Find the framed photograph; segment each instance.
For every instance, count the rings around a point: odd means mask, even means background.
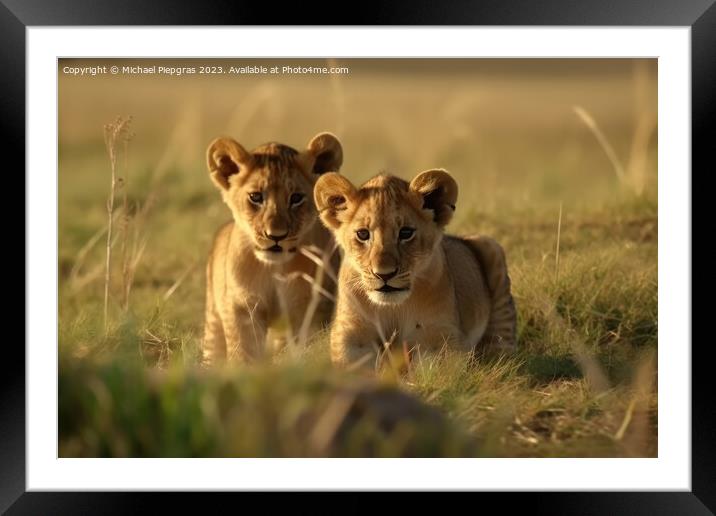
[[[550,512],[586,513],[707,514],[716,506],[707,388],[698,389],[708,360],[691,342],[691,170],[705,167],[715,88],[716,6],[695,0],[678,6],[628,3],[616,9],[554,1],[539,10],[519,2],[474,6],[395,6],[350,26],[325,14],[303,26],[286,11],[268,27],[269,8],[243,4],[235,17],[199,4],[146,12],[133,2],[81,10],[69,2],[4,2],[0,14],[4,42],[2,90],[8,149],[24,148],[26,271],[25,351],[10,349],[9,374],[2,405],[0,508],[12,514],[82,510],[89,503],[105,512],[132,510],[144,502],[121,491],[529,491],[505,503],[549,504]]]

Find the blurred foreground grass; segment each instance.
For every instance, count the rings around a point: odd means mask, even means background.
[[[581,67],[579,72],[504,71],[417,75],[355,65],[349,78],[246,79],[240,84],[205,79],[84,79],[60,77],[59,274],[59,456],[655,456],[657,452],[657,232],[656,143],[643,135],[655,104],[655,70],[636,61],[634,66],[615,65],[613,73]],[[479,232],[495,236],[505,246],[518,312],[519,354],[508,359],[480,359],[472,364],[450,355],[419,363],[409,376],[397,379],[386,375],[376,382],[333,370],[328,363],[326,331],[315,335],[306,349],[283,350],[268,364],[200,372],[197,365],[204,305],[204,261],[213,232],[229,215],[206,176],[203,161],[204,146],[217,134],[232,134],[249,148],[273,138],[299,147],[320,130],[334,130],[345,144],[346,161],[342,172],[358,182],[384,169],[407,178],[424,169],[443,165],[461,184],[456,219],[448,230],[455,233]],[[132,114],[134,135],[119,163],[123,183],[116,202],[128,211],[116,221],[108,332],[103,325],[104,251],[109,164],[102,142],[102,125],[119,113]],[[584,106],[607,138],[627,177],[621,178],[594,134],[574,112],[574,103]],[[126,310],[123,262],[133,266]]]

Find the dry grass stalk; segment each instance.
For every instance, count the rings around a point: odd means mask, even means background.
[[[308,342],[308,332],[322,296],[329,295],[322,286],[325,274],[335,278],[335,274],[332,270],[330,273],[325,272],[331,269],[330,262],[332,255],[333,244],[330,240],[321,254],[321,261],[317,265],[315,274],[310,282],[312,286],[311,297],[307,307],[299,330],[298,341],[299,347],[304,348]]]
[[[594,118],[583,108],[579,106],[574,106],[574,111],[587,127],[591,131],[606,154],[621,184],[625,182],[626,176],[624,168],[615,151],[597,124]]]
[[[156,199],[156,188],[149,192],[144,203],[130,203],[127,190],[129,167],[128,154],[130,141],[135,135],[128,130],[133,117],[124,118],[118,117],[114,122],[104,125],[104,137],[112,173],[110,194],[107,204],[108,213],[112,214],[106,225],[98,230],[83,246],[77,253],[68,281],[75,293],[96,279],[103,268],[105,273],[105,292],[104,307],[105,327],[107,327],[111,280],[112,252],[121,236],[121,294],[119,300],[122,310],[128,310],[130,293],[137,267],[148,243],[148,239],[143,233],[150,209],[154,206]],[[81,271],[89,254],[97,243],[106,233],[108,245],[104,265],[93,268],[90,272],[80,275]],[[120,210],[116,208],[115,204],[119,190],[122,189],[122,205]],[[123,175],[120,175],[119,160],[123,152]],[[114,230],[119,223],[119,231]]]
[[[393,355],[392,347],[398,336],[397,330],[394,330],[389,339],[383,341],[383,345],[382,349],[378,348],[376,353],[375,370],[377,372],[382,370],[384,364],[388,363],[390,367],[390,372],[393,373],[398,369],[398,366]]]
[[[288,345],[287,348],[292,355],[295,354],[297,347],[292,345],[294,342],[294,337],[289,310],[288,302],[285,290],[286,286],[290,281],[294,281],[299,278],[300,274],[283,274],[277,273],[273,275],[276,280],[275,292],[285,323],[285,340]]]
[[[593,134],[609,159],[621,185],[629,188],[637,195],[641,196],[646,185],[648,152],[651,138],[657,126],[657,114],[652,107],[653,99],[650,94],[649,84],[649,75],[646,62],[636,63],[634,76],[635,102],[635,127],[632,137],[627,166],[625,167],[592,115],[582,107],[578,106],[573,107],[576,114]]]
[[[121,185],[117,174],[118,152],[118,144],[129,139],[131,136],[129,132],[129,125],[131,122],[131,117],[124,119],[121,117],[117,117],[114,122],[109,123],[104,126],[104,140],[110,163],[111,176],[110,195],[107,203],[108,221],[106,247],[105,278],[104,301],[103,313],[105,330],[108,328],[108,308],[109,290],[111,275],[112,241],[114,214],[114,203],[117,190]]]
[[[123,198],[121,235],[122,233],[122,267],[123,289],[123,297],[122,302],[123,310],[127,311],[129,296],[129,289],[128,285],[130,273],[130,260],[127,254],[129,218],[128,188],[129,162],[128,158],[129,142],[134,135],[130,133],[123,139],[124,163],[124,178],[119,178],[121,181]]]
[[[650,77],[646,61],[636,61],[634,66],[634,90],[635,98],[634,109],[635,126],[627,169],[633,188],[638,195],[642,195],[646,182],[648,153],[649,143],[657,125],[657,112],[651,107],[654,101],[651,88],[649,86]]]
[[[348,372],[354,372],[360,370],[367,362],[371,360],[371,356],[368,352],[365,355],[353,362],[347,365],[345,369]]]
[[[588,351],[581,339],[575,339],[572,344],[576,361],[582,372],[592,393],[596,395],[600,395],[607,392],[611,387],[605,372],[593,354]]]
[[[98,230],[79,250],[76,254],[75,258],[73,261],[73,266],[69,275],[69,282],[73,285],[80,280],[80,272],[89,253],[100,240],[107,230],[107,226],[105,225]]]
[[[97,264],[91,269],[83,274],[80,275],[80,271],[87,253],[81,255],[79,254],[77,260],[70,274],[70,278],[69,279],[72,290],[76,293],[88,284],[101,277],[102,274],[105,270],[106,264],[101,262]],[[111,243],[113,249],[116,244],[119,237],[115,234]],[[107,227],[105,226],[99,233],[99,238],[106,233]],[[87,246],[92,242],[88,242]]]
[[[256,85],[247,92],[236,105],[228,117],[224,132],[228,134],[240,135],[243,134],[256,124],[259,118],[262,124],[270,123],[270,121],[275,120],[280,113],[280,95],[275,85],[267,81]]]
[[[156,197],[155,191],[150,192],[145,201],[137,210],[131,220],[132,233],[131,242],[131,250],[128,254],[127,258],[126,267],[123,271],[123,294],[125,302],[125,311],[129,306],[129,297],[138,265],[148,243],[148,238],[145,234],[144,228],[147,220],[149,211],[154,204]]]
[[[175,121],[173,130],[165,146],[164,151],[154,167],[152,172],[151,181],[153,191],[172,167],[179,163],[187,163],[192,161],[194,150],[201,147],[197,133],[196,128],[200,126],[200,109],[197,101],[189,101]]]
[[[333,243],[328,243],[324,250],[312,246],[300,247],[299,252],[313,261],[317,266],[314,276],[304,273],[296,272],[288,274],[273,274],[277,282],[275,290],[281,311],[286,321],[285,338],[289,345],[289,352],[293,354],[298,350],[307,348],[309,338],[309,333],[313,319],[322,297],[335,301],[335,297],[323,287],[324,276],[328,276],[335,281],[336,273],[332,269],[330,262],[332,256],[336,249]],[[289,302],[286,296],[285,287],[290,281],[303,280],[310,284],[312,288],[310,298],[298,329],[298,335],[294,335],[289,314]]]
[[[563,204],[560,200],[559,215],[558,219],[557,236],[556,242],[555,261],[555,284],[558,280],[559,276],[559,262],[560,254],[559,256],[560,248],[561,227],[562,219],[562,212]]]
[[[606,374],[597,360],[588,350],[584,340],[558,312],[554,300],[549,299],[545,296],[542,300],[543,310],[544,317],[553,328],[557,329],[561,333],[571,335],[570,343],[576,361],[585,378],[590,390],[596,395],[602,394],[608,391],[611,387]]]
[[[338,281],[336,273],[330,265],[330,258],[337,249],[334,245],[332,249],[327,248],[324,252],[315,246],[300,247],[299,252],[311,260],[319,267],[323,268],[324,273],[330,277],[336,285]],[[323,257],[326,251],[329,253],[328,259]]]
[[[240,343],[237,341],[226,344],[231,346],[227,350],[227,360],[231,361],[235,357],[239,357],[246,354],[253,359],[262,358],[264,350],[263,347],[264,342],[259,339],[259,333],[257,330],[256,320],[254,315],[259,306],[259,302],[254,303],[253,307],[249,305],[248,300],[244,297],[243,302],[248,314],[250,320],[254,339],[253,346],[250,347],[246,345],[248,343]],[[239,348],[243,345],[243,349]]]
[[[317,284],[314,278],[309,275],[305,273],[301,273],[299,276],[314,287],[318,293],[330,301],[335,302],[336,300],[335,296],[328,291],[319,284]]]
[[[177,279],[165,293],[162,299],[165,303],[168,300],[188,276],[197,266],[199,262],[195,262],[189,266]]]
[[[629,404],[625,413],[625,415],[621,425],[620,426],[614,437],[615,440],[621,440],[623,437],[631,421],[633,413],[636,403],[636,399],[632,399]]]
[[[623,442],[628,455],[638,457],[649,456],[648,450],[650,433],[649,424],[649,404],[654,393],[655,383],[655,353],[652,351],[643,359],[637,368],[632,384],[633,396],[626,410],[622,423],[614,436],[615,440]]]

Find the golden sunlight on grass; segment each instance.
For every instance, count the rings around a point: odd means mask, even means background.
[[[352,71],[342,76],[59,77],[59,456],[302,456],[655,457],[657,452],[657,299],[656,62],[648,60],[335,60]],[[230,135],[249,148],[274,139],[298,147],[319,131],[336,132],[346,149],[342,171],[356,184],[383,170],[409,179],[426,168],[445,167],[461,187],[451,233],[489,233],[505,247],[518,315],[518,354],[508,357],[477,357],[470,361],[447,350],[436,358],[419,357],[396,341],[382,358],[383,370],[376,381],[351,371],[336,371],[328,364],[327,329],[312,335],[306,323],[300,330],[297,346],[283,346],[283,326],[273,328],[278,350],[269,363],[204,370],[198,367],[204,308],[204,266],[213,232],[231,216],[208,178],[204,155],[207,143],[219,135]],[[307,314],[328,294],[318,287],[320,277],[299,277],[315,286]],[[305,249],[306,256],[323,264],[320,249]],[[109,137],[105,146],[102,127],[111,120]],[[337,272],[323,265],[318,274],[332,276]]]

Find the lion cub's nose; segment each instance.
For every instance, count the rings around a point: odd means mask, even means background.
[[[397,269],[396,269],[391,272],[387,273],[381,273],[373,271],[372,271],[374,275],[385,282],[386,282],[393,278],[397,273]]]
[[[265,236],[269,239],[275,241],[273,242],[277,243],[284,239],[288,236],[287,232],[280,235],[273,234],[267,233],[269,232],[264,232]]]

